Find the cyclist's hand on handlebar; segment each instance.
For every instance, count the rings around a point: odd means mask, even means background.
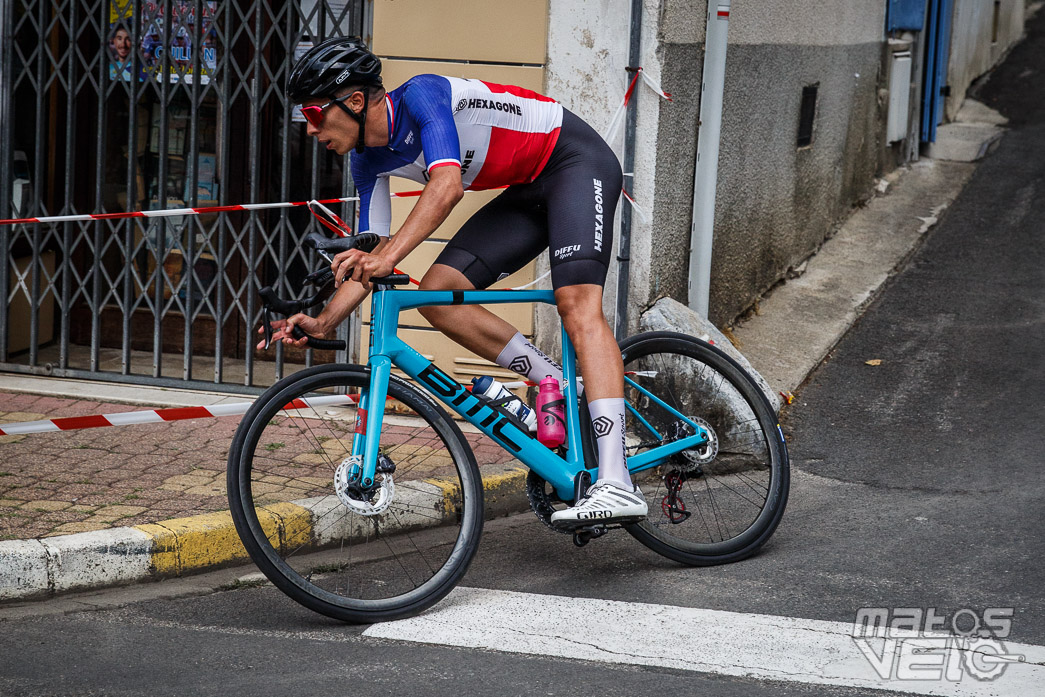
[[[272,343],[280,342],[297,347],[305,347],[308,338],[303,337],[299,339],[292,337],[293,326],[298,326],[309,335],[318,338],[326,338],[327,328],[315,318],[304,314],[296,314],[287,319],[274,320],[270,323],[273,330]],[[265,341],[261,341],[256,345],[259,350],[264,348]],[[264,326],[258,329],[259,334],[264,334]]]
[[[331,265],[335,280],[335,285],[339,287],[346,276],[368,288],[370,277],[381,277],[389,275],[394,272],[394,264],[381,256],[364,252],[354,249],[336,255]]]

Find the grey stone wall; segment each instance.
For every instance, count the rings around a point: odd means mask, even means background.
[[[885,0],[872,0],[856,5],[840,0],[732,0],[711,289],[711,320],[720,326],[733,320],[794,266],[813,253],[854,204],[870,194],[883,151],[884,114],[878,100],[884,33]],[[642,65],[675,99],[665,103],[642,85],[637,90],[638,125],[635,176],[625,183],[651,217],[648,223],[633,218],[628,326],[635,332],[641,312],[662,296],[688,303],[689,248],[707,0],[644,0]],[[558,0],[551,4],[547,91],[601,130],[621,97],[625,81],[629,0]],[[802,87],[819,82],[819,99],[812,146],[799,150],[796,143]],[[538,311],[539,338],[550,346],[558,341],[555,311],[543,309]],[[612,315],[614,268],[609,275],[606,309]]]
[[[878,142],[883,130],[877,100],[881,47],[880,43],[842,46],[800,46],[766,45],[736,46],[728,57],[733,72],[724,97],[723,129],[716,208],[716,230],[711,285],[711,320],[716,323],[727,323],[798,263],[815,251],[854,203],[869,196],[878,164]],[[812,145],[802,148],[796,147],[802,87],[819,84]]]
[[[815,251],[853,204],[869,196],[879,161],[882,115],[878,102],[882,43],[871,42],[854,45],[814,46],[807,45],[731,44],[728,51],[711,286],[711,320],[720,325],[731,321],[794,266]],[[676,100],[659,108],[656,202],[648,303],[666,295],[687,302],[688,256],[703,46],[699,44],[661,44],[662,82]],[[819,83],[813,144],[800,150],[796,145],[802,87]]]

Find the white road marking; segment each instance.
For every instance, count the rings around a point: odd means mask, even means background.
[[[924,678],[946,670],[955,681],[944,679],[882,679],[854,641],[852,623],[845,623],[657,605],[457,587],[440,605],[418,617],[373,625],[363,633],[367,637],[611,663],[641,665],[801,683],[847,686],[929,695],[969,696],[1038,694],[1045,682],[1045,647],[1003,641],[1005,652],[1024,656],[1024,662],[1010,663],[994,681],[979,681],[961,669],[970,658],[967,651],[950,650],[906,657],[912,676]],[[872,649],[881,655],[885,639],[870,640]],[[897,676],[888,665],[879,668],[887,675]],[[617,627],[628,628],[622,635]]]

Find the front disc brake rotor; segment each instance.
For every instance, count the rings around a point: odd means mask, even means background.
[[[353,511],[361,515],[368,516],[378,515],[386,510],[394,498],[395,488],[391,473],[380,473],[381,481],[365,490],[360,490],[357,484],[351,480],[352,473],[361,465],[361,458],[357,456],[351,456],[344,459],[336,469],[334,476],[335,491],[340,502]]]

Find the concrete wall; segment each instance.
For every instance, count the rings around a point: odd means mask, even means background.
[[[997,23],[995,28],[995,3],[982,0],[956,0],[954,10],[948,69],[948,83],[951,89],[945,103],[945,113],[948,120],[954,119],[970,84],[996,64],[1023,34],[1025,0],[1002,0],[998,6]]]
[[[720,325],[731,321],[792,267],[813,252],[854,203],[869,194],[878,163],[883,114],[878,99],[886,0],[852,3],[841,0],[733,0],[730,22],[711,295],[711,319]],[[644,0],[642,67],[673,95],[674,102],[662,101],[646,88],[638,88],[639,127],[634,181],[625,179],[639,203],[652,215],[649,224],[634,218],[629,319],[633,330],[640,311],[664,295],[688,302],[688,254],[707,0]],[[629,0],[557,0],[550,4],[546,92],[603,130],[625,89],[630,5]],[[802,87],[820,83],[813,145],[799,150],[796,145]],[[538,334],[546,337],[554,324],[541,320]],[[607,310],[612,310],[614,282],[607,286]]]
[[[716,234],[711,283],[711,321],[727,323],[820,245],[854,203],[867,196],[874,182],[882,124],[877,101],[886,3],[821,2],[742,3],[732,12],[724,107],[723,140],[716,219]],[[799,149],[796,144],[802,88],[819,84],[812,145]]]
[[[877,103],[882,46],[878,40],[845,42],[846,36],[822,36],[822,44],[735,43],[727,59],[727,87],[724,100],[723,142],[716,207],[716,232],[711,284],[711,320],[721,323],[732,319],[795,265],[815,250],[854,203],[868,196],[878,164],[878,141],[882,137],[883,116]],[[802,88],[814,84],[819,86],[813,141],[809,147],[798,148],[796,144]],[[743,28],[743,15],[736,22]]]
[[[598,132],[605,134],[615,111],[622,100],[628,83],[628,58],[631,0],[555,0],[549,3],[548,54],[545,70],[545,92],[592,125]],[[639,85],[633,103],[639,114],[635,177],[625,177],[625,186],[646,210],[653,211],[655,201],[656,139],[659,97]],[[632,216],[633,258],[630,297],[643,304],[648,296],[649,265],[636,250],[649,249],[652,236],[652,226]],[[661,0],[643,0],[642,38],[643,54],[639,64],[655,78],[660,78],[657,35]],[[558,317],[551,308],[537,307],[538,344],[554,352],[559,339]],[[617,279],[617,265],[613,262],[605,288],[604,309],[612,324],[615,314]],[[617,257],[621,208],[617,209],[613,257]],[[623,160],[623,132],[610,144]],[[539,259],[538,274],[547,269],[547,257]],[[636,311],[631,318],[636,323],[638,315]]]

